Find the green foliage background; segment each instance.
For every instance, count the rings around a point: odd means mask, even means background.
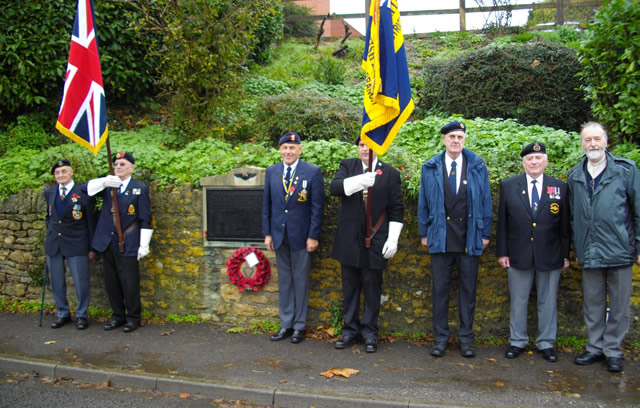
[[[605,3],[596,15],[593,23],[588,25],[587,38],[581,43],[580,60],[582,68],[583,87],[591,104],[591,111],[607,128],[611,139],[640,142],[640,19],[640,0],[612,0]]]

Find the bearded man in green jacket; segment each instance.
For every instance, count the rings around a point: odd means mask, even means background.
[[[591,121],[582,127],[581,141],[585,156],[578,164],[569,171],[568,180],[574,248],[578,262],[583,268],[582,282],[584,301],[584,317],[588,334],[588,342],[584,353],[576,357],[575,363],[579,365],[589,365],[605,357],[608,370],[612,372],[622,371],[622,343],[630,323],[630,299],[632,291],[632,267],[634,262],[640,264],[640,174],[635,162],[612,155],[606,151],[608,137],[603,125]],[[607,306],[607,294],[610,300]]]

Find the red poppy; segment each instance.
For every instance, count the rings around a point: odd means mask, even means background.
[[[383,173],[384,172],[380,169],[377,169],[376,172],[378,175],[382,175]]]

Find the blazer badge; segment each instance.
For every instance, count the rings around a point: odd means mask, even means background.
[[[559,204],[554,202],[550,204],[550,212],[553,214],[558,214],[560,210],[560,208]]]
[[[308,193],[306,189],[307,184],[307,180],[303,180],[302,183],[302,190],[298,192],[298,197],[297,201],[300,202],[305,202],[308,200],[307,195]]]
[[[128,208],[128,215],[135,215],[135,208],[133,204],[130,204]]]
[[[72,218],[77,221],[82,219],[83,215],[84,214],[80,211],[81,207],[81,206],[77,204],[73,206],[72,214]]]

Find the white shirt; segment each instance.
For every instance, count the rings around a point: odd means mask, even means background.
[[[455,160],[456,164],[456,192],[460,191],[461,173],[462,169],[463,161],[462,153],[454,160],[445,153],[445,158],[446,174],[449,175],[451,171],[452,164]]]
[[[532,200],[532,195],[533,185],[532,181],[536,179],[536,188],[538,192],[538,196],[541,200],[543,191],[542,193],[543,180],[544,174],[542,174],[535,179],[530,176],[526,173],[526,177],[528,185],[528,191],[529,203],[531,207],[533,205]]]
[[[298,162],[299,164],[299,159],[297,159],[292,165],[288,166],[283,162],[284,169],[283,172],[283,180],[287,172],[286,171],[287,167],[290,167],[291,169],[291,178],[294,175],[297,168]]]
[[[123,180],[121,185],[120,188],[119,192],[122,193],[125,191],[131,179],[131,177],[126,178],[128,179]]]
[[[369,171],[375,171],[373,170],[377,168],[376,167],[378,162],[378,158],[376,157],[373,161],[372,166],[372,170]],[[364,162],[364,161],[360,161],[362,162],[363,170],[363,174],[368,167],[367,163]]]
[[[62,193],[62,187],[65,187],[66,191],[65,192],[65,196],[68,195],[71,190],[74,186],[74,182],[72,179],[69,183],[63,186],[64,185],[59,185],[59,195],[63,194]]]

